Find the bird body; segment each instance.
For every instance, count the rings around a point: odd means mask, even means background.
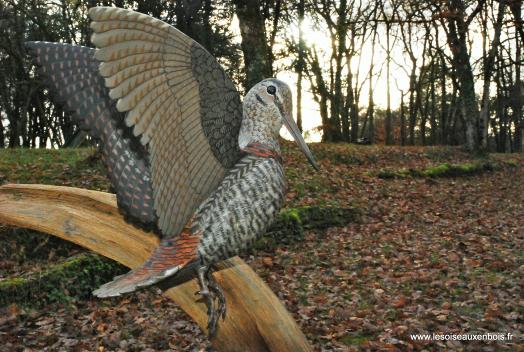
[[[286,186],[283,166],[276,153],[271,154],[268,149],[258,144],[253,143],[246,148],[248,152],[231,168],[221,184],[197,209],[188,224],[179,235],[163,239],[160,245],[146,262],[140,267],[104,285],[93,293],[100,297],[110,297],[133,291],[141,287],[149,286],[175,274],[190,263],[195,262],[207,266],[236,255],[251,247],[273,222],[283,205]]]
[[[203,232],[198,250],[199,258],[207,265],[236,255],[251,247],[256,240],[266,231],[267,227],[273,223],[283,204],[286,187],[283,166],[277,159],[263,157],[249,153],[238,162],[215,193],[197,210],[198,225]]]
[[[195,268],[203,296],[209,308],[209,328],[211,336],[215,331],[219,317],[225,315],[225,302],[222,292],[211,276],[210,269],[214,263],[231,257],[250,247],[273,222],[283,205],[286,185],[278,137],[282,125],[286,126],[314,167],[318,168],[292,117],[291,91],[285,83],[274,78],[266,79],[251,88],[242,102],[234,86],[213,56],[197,43],[166,23],[136,12],[117,8],[96,7],[89,10],[96,50],[72,45],[40,42],[28,42],[45,81],[58,102],[73,113],[73,121],[100,140],[112,185],[116,191],[119,208],[127,220],[143,228],[152,229],[163,239],[144,264],[100,287],[94,294],[100,297],[116,296],[170,279]]]

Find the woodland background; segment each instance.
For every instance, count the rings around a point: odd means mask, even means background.
[[[68,113],[52,103],[23,47],[25,40],[61,41],[90,46],[87,8],[96,5],[117,5],[147,13],[171,23],[204,45],[224,65],[241,93],[263,78],[276,75],[293,84],[296,119],[306,135],[320,137],[323,142],[309,144],[322,169],[315,173],[293,142],[281,141],[287,184],[286,206],[275,226],[241,257],[262,277],[288,309],[316,351],[524,351],[524,155],[522,151],[523,102],[522,57],[523,38],[522,1],[510,0],[373,1],[357,0],[236,0],[154,1],[0,0],[0,147],[0,183],[38,183],[78,187],[107,192],[111,190],[106,168],[94,144],[71,124]],[[47,234],[0,225],[0,351],[213,351],[205,336],[181,309],[154,290],[145,290],[122,297],[102,300],[92,296],[91,291],[127,269],[108,259]],[[512,341],[416,341],[411,334],[451,334],[512,333]],[[317,128],[308,120],[312,111],[319,115]]]
[[[321,134],[322,141],[396,144],[403,145],[464,145],[471,151],[517,152],[522,150],[523,111],[524,91],[521,71],[523,62],[522,49],[524,34],[522,15],[522,0],[435,0],[431,1],[397,0],[329,0],[311,1],[255,0],[105,1],[83,0],[2,0],[0,4],[0,147],[50,147],[77,146],[86,138],[71,124],[69,115],[53,103],[38,78],[22,43],[30,39],[90,45],[87,9],[97,5],[131,8],[166,21],[198,41],[220,60],[241,91],[245,91],[262,78],[274,76],[283,70],[296,74],[296,117],[299,127],[303,125],[303,91],[311,91],[320,119],[319,127],[308,133]],[[378,93],[386,96],[385,106],[378,106],[374,100]],[[399,81],[409,81],[408,89],[401,89]],[[312,31],[323,34],[312,39]]]

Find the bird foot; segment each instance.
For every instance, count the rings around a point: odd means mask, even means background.
[[[222,289],[214,279],[211,272],[211,268],[208,266],[201,266],[198,270],[198,278],[200,290],[195,292],[204,298],[208,311],[207,310],[208,318],[208,334],[210,338],[214,337],[217,331],[218,323],[220,317],[224,320],[226,316],[226,300]]]

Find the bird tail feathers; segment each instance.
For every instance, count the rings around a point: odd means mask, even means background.
[[[141,266],[123,275],[115,277],[113,281],[105,284],[92,293],[98,297],[112,297],[135,291],[135,290],[155,284],[175,274],[187,264],[193,261],[197,258],[197,249],[200,238],[183,231],[180,235],[173,238],[164,239],[145,263]]]

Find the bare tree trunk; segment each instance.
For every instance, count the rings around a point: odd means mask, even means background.
[[[430,93],[431,95],[431,107],[430,124],[431,128],[430,135],[430,144],[433,145],[437,144],[437,135],[438,135],[436,119],[436,82],[435,84],[436,78],[436,68],[437,62],[432,60],[431,73]]]
[[[358,89],[353,90],[353,74],[351,66],[352,53],[349,49],[346,52],[347,80],[345,111],[347,113],[349,113],[350,125],[350,141],[353,143],[357,142],[358,139],[359,125],[358,106],[356,101],[355,92]],[[356,34],[353,30],[351,33],[351,48],[355,48],[355,38]],[[358,81],[358,75],[356,80]]]
[[[264,17],[266,19],[272,19],[272,29],[269,35],[268,54],[269,52],[269,65],[272,69],[275,58],[274,54],[273,49],[275,43],[276,37],[279,27],[279,23],[281,18],[282,8],[282,0],[274,0],[270,2],[266,2],[266,6],[269,5],[273,8],[273,13]]]
[[[0,148],[4,148],[5,146],[5,142],[4,127],[2,122],[2,118],[0,116]]]
[[[302,78],[303,74],[302,71],[299,71],[297,77],[297,95],[296,106],[297,110],[296,117],[297,126],[301,132],[303,131],[302,120]]]
[[[448,112],[447,97],[446,76],[446,72],[447,68],[445,63],[445,59],[442,55],[440,61],[441,62],[440,75],[441,95],[440,108],[441,106],[440,121],[440,135],[439,142],[443,144],[448,144],[448,130],[447,126],[448,122],[447,120]]]
[[[341,0],[338,10],[339,14],[336,25],[336,30],[338,38],[338,44],[336,49],[335,64],[334,97],[332,105],[332,118],[334,123],[342,128],[342,132],[340,136],[343,141],[349,142],[349,123],[347,115],[343,114],[343,108],[344,108],[342,92],[342,60],[346,51],[346,46],[347,26],[345,23],[347,17],[339,15],[346,13],[347,5],[347,0]]]
[[[498,76],[497,83],[498,97],[497,101],[496,112],[498,116],[499,126],[499,136],[498,140],[497,149],[499,152],[503,152],[507,151],[508,127],[507,105],[506,107],[507,98],[504,92],[508,90],[509,83],[506,80],[501,60],[500,59],[497,66]]]
[[[480,113],[480,119],[481,125],[479,136],[480,134],[480,147],[484,150],[488,150],[488,138],[489,116],[489,108],[490,88],[491,78],[494,66],[494,64],[499,45],[505,6],[505,0],[500,0],[496,23],[495,24],[495,31],[493,40],[487,56],[484,61],[483,84],[482,107]]]
[[[400,114],[400,131],[401,145],[404,146],[406,145],[406,129],[405,112],[404,97],[404,93],[405,92],[401,91],[401,95]]]
[[[331,135],[328,133],[330,133],[329,122],[328,114],[327,97],[323,95],[321,95],[320,102],[319,101],[321,118],[323,129],[323,134],[322,141],[332,141],[333,139]]]
[[[353,89],[349,89],[348,92],[348,99],[350,102],[350,111],[351,133],[351,142],[355,143],[356,142],[358,138],[359,126],[359,119],[358,106],[356,101],[355,100]],[[351,93],[351,99],[349,96]]]
[[[421,109],[421,96],[422,82],[425,72],[425,55],[422,56],[422,63],[420,73],[418,79],[416,74],[418,58],[413,49],[413,44],[412,42],[413,38],[412,31],[413,33],[412,23],[407,22],[407,31],[405,31],[404,26],[401,26],[401,33],[403,40],[405,49],[409,57],[412,64],[410,75],[410,87],[409,110],[409,145],[415,145],[415,129],[418,111]],[[426,46],[428,42],[428,38],[427,35],[424,39],[423,49],[422,52],[425,53]]]
[[[267,41],[264,23],[264,19],[260,10],[260,4],[259,0],[233,0],[236,7],[236,13],[239,20],[239,25],[242,39],[241,46],[244,56],[246,78],[244,84],[245,91],[247,91],[258,82],[264,79],[272,76],[272,70],[270,58],[271,57]]]
[[[457,123],[458,107],[460,103],[460,99],[458,96],[459,92],[458,91],[458,87],[454,84],[450,102],[448,106],[448,112],[446,120],[447,122],[447,138],[448,144],[462,144],[463,140],[457,137],[457,133],[464,131],[457,131]]]
[[[409,89],[410,93],[408,110],[409,108],[409,145],[415,145],[415,129],[417,113],[416,102],[416,87],[416,65],[414,64],[411,71],[410,78],[410,82]]]
[[[373,88],[373,74],[374,66],[375,50],[375,46],[377,34],[377,25],[376,23],[373,29],[374,30],[372,42],[372,47],[371,60],[368,77],[369,76],[368,106],[367,113],[367,120],[369,125],[368,130],[369,130],[368,135],[369,140],[372,145],[375,139],[374,122],[374,111]]]
[[[524,34],[523,21],[521,13],[522,9],[522,1],[513,1],[510,5],[511,11],[515,20],[517,32],[520,34],[520,41],[519,36],[515,36],[515,45],[516,49],[515,58],[515,89],[514,94],[516,98],[513,105],[514,125],[515,127],[513,151],[518,152],[522,152],[522,135],[524,126],[523,109],[523,101],[524,97],[523,86],[523,82],[521,78],[521,63],[523,59],[522,54],[522,44],[524,41]]]
[[[203,0],[202,12],[203,22],[202,24],[204,28],[202,42],[199,42],[206,48],[211,48],[213,45],[211,35],[212,31],[213,31],[211,23],[212,23],[213,5],[211,0]]]
[[[426,137],[426,128],[427,120],[429,109],[429,101],[430,95],[426,92],[424,100],[424,105],[420,107],[421,111],[420,132],[420,139],[421,145],[425,145],[427,144]],[[421,89],[420,92],[421,94]]]
[[[386,29],[386,81],[387,79],[386,88],[387,104],[385,122],[385,144],[389,145],[393,144],[392,127],[391,100],[391,84],[390,80],[391,52],[390,36],[391,32],[391,22],[392,18],[387,18],[385,11],[385,4],[383,1],[381,4],[381,8],[383,19],[385,23]]]
[[[315,47],[310,50],[310,54],[306,57],[311,68],[306,71],[309,81],[311,82],[314,100],[319,104],[322,123],[322,142],[328,142],[337,141],[337,131],[340,132],[340,130],[333,126],[333,118],[329,118],[328,109],[329,111],[328,103],[331,98],[331,94],[325,81],[322,74],[323,73]]]
[[[497,66],[496,70],[497,74],[496,83],[497,94],[498,98],[496,100],[495,107],[496,121],[497,122],[493,123],[494,127],[496,144],[496,152],[503,152],[504,150],[505,131],[504,114],[504,95],[503,91],[505,87],[503,87],[504,83],[503,75],[503,71],[501,68],[501,63],[497,62],[496,66]]]
[[[447,4],[451,14],[447,18],[448,29],[447,32],[448,44],[451,50],[453,57],[453,65],[456,71],[457,77],[460,83],[461,102],[465,125],[466,146],[469,151],[478,151],[479,147],[478,127],[479,117],[479,109],[477,99],[475,92],[473,71],[470,62],[470,55],[468,51],[467,42],[469,25],[474,17],[480,10],[485,0],[479,0],[477,8],[470,15],[466,20],[465,4],[463,0],[448,0]]]
[[[521,41],[524,42],[524,27],[521,14],[522,10],[523,2],[522,0],[516,0],[512,1],[508,4],[515,20],[515,23],[516,29],[521,38]]]
[[[297,75],[297,102],[296,100],[297,112],[296,119],[298,128],[301,132],[303,131],[302,120],[302,84],[303,74],[305,63],[304,54],[305,48],[305,44],[303,34],[303,26],[305,7],[305,0],[300,0],[298,6],[298,29],[299,33],[298,46],[298,52]]]

